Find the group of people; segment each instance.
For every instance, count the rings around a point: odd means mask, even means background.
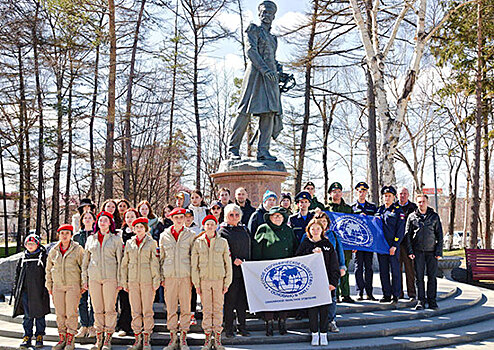
[[[365,291],[367,298],[374,301],[372,279],[373,252],[345,250],[337,233],[330,229],[330,220],[325,211],[380,216],[383,222],[383,233],[390,247],[389,254],[378,254],[383,297],[378,301],[396,303],[403,294],[400,265],[404,263],[409,297],[418,300],[415,309],[436,308],[436,282],[437,260],[442,254],[442,230],[439,216],[428,205],[428,197],[422,194],[416,195],[418,206],[408,200],[409,192],[402,188],[397,202],[397,191],[391,186],[382,187],[383,204],[379,207],[365,200],[369,187],[364,181],[356,185],[358,200],[351,206],[344,202],[341,183],[335,182],[329,187],[330,199],[326,206],[316,199],[314,183],[308,182],[294,198],[297,210],[294,214],[291,194],[266,191],[258,208],[252,207],[245,188],[236,188],[233,199],[228,188],[219,189],[218,198],[207,206],[200,190],[177,192],[174,204],[163,207],[161,218],[156,217],[149,201],[142,201],[134,209],[126,199],[105,201],[97,215],[95,204],[89,199],[83,199],[71,224],[61,225],[58,229],[59,241],[47,252],[37,235],[26,236],[24,256],[19,261],[16,272],[14,316],[23,315],[24,336],[21,348],[31,347],[34,323],[36,347],[42,347],[45,330],[45,315],[50,312],[49,294],[53,299],[59,336],[59,341],[52,350],[74,350],[74,337],[95,336],[96,342],[92,350],[110,350],[113,332],[120,330],[122,335],[132,335],[136,338],[131,350],[150,350],[150,339],[154,326],[153,301],[165,301],[167,314],[167,326],[171,339],[165,350],[188,349],[187,336],[191,325],[197,324],[197,295],[202,303],[202,327],[206,336],[202,350],[224,349],[221,338],[223,330],[226,337],[249,336],[246,324],[247,299],[241,265],[247,260],[271,260],[315,253],[322,253],[333,303],[298,311],[296,317],[308,316],[313,345],[327,345],[327,332],[339,332],[335,319],[337,302],[354,302],[350,295],[348,265],[354,252],[358,300],[362,300]],[[263,313],[266,335],[272,337],[276,318],[279,334],[287,334],[287,311]],[[424,282],[425,270],[428,276],[426,298]]]

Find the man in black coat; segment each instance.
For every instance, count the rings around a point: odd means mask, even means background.
[[[250,218],[253,213],[254,213],[256,209],[252,206],[250,201],[248,198],[248,194],[245,188],[244,187],[240,187],[236,189],[235,194],[235,204],[237,204],[241,209],[242,213],[242,217],[241,221],[244,226],[247,226]]]
[[[404,269],[406,280],[408,297],[412,300],[416,299],[415,277],[414,262],[408,256],[408,252],[406,244],[407,241],[405,236],[402,242],[400,248],[399,265],[400,263],[400,273],[403,273]],[[417,209],[417,205],[409,200],[409,190],[405,187],[401,187],[399,194],[399,203],[405,215],[405,220],[407,220],[408,216]],[[402,277],[401,288],[402,292],[401,293],[400,298],[404,298],[403,279]]]
[[[410,259],[414,259],[416,281],[416,285],[418,293],[418,302],[415,309],[420,310],[424,308],[426,299],[424,277],[426,270],[428,279],[427,286],[427,301],[429,308],[434,309],[439,308],[436,301],[437,283],[436,277],[438,266],[437,260],[442,256],[443,240],[443,234],[442,227],[439,215],[430,207],[428,207],[428,196],[420,193],[417,197],[418,209],[411,213],[407,221],[406,228],[407,248]]]

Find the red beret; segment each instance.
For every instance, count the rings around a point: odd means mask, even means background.
[[[206,222],[206,221],[211,220],[215,221],[216,224],[218,224],[218,222],[217,218],[213,215],[208,215],[203,219],[202,223],[203,227],[204,225]]]
[[[57,230],[57,232],[59,232],[63,230],[67,230],[73,232],[73,226],[69,224],[64,224],[60,226]]]
[[[186,209],[178,207],[176,208],[174,208],[168,215],[168,217],[171,217],[175,215],[184,214],[186,213]]]
[[[101,211],[97,216],[97,220],[102,216],[106,216],[110,218],[112,220],[114,220],[113,215],[110,213],[106,211]]]
[[[132,224],[133,228],[136,224],[140,223],[144,224],[148,224],[149,220],[147,218],[143,217],[140,217],[136,219],[132,222],[131,226]]]

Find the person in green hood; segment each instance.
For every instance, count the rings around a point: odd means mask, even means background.
[[[288,214],[285,208],[276,206],[271,208],[268,212],[264,214],[265,223],[259,226],[254,236],[252,247],[252,256],[253,260],[267,260],[287,258],[294,256],[297,248],[297,240],[292,228],[288,226]],[[266,336],[273,336],[274,320],[275,313],[271,312],[265,312],[264,317],[266,324]],[[282,336],[287,333],[286,326],[287,311],[276,312],[278,316],[278,322],[279,332]]]

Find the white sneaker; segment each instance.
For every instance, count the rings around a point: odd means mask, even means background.
[[[319,333],[315,332],[317,333],[312,333],[312,338],[311,345],[314,346],[318,346],[319,344]]]
[[[333,321],[329,323],[329,328],[330,332],[334,333],[338,333],[340,331],[339,328],[338,328],[335,320],[333,320]]]
[[[327,333],[321,333],[320,336],[320,345],[323,346],[328,345]]]

